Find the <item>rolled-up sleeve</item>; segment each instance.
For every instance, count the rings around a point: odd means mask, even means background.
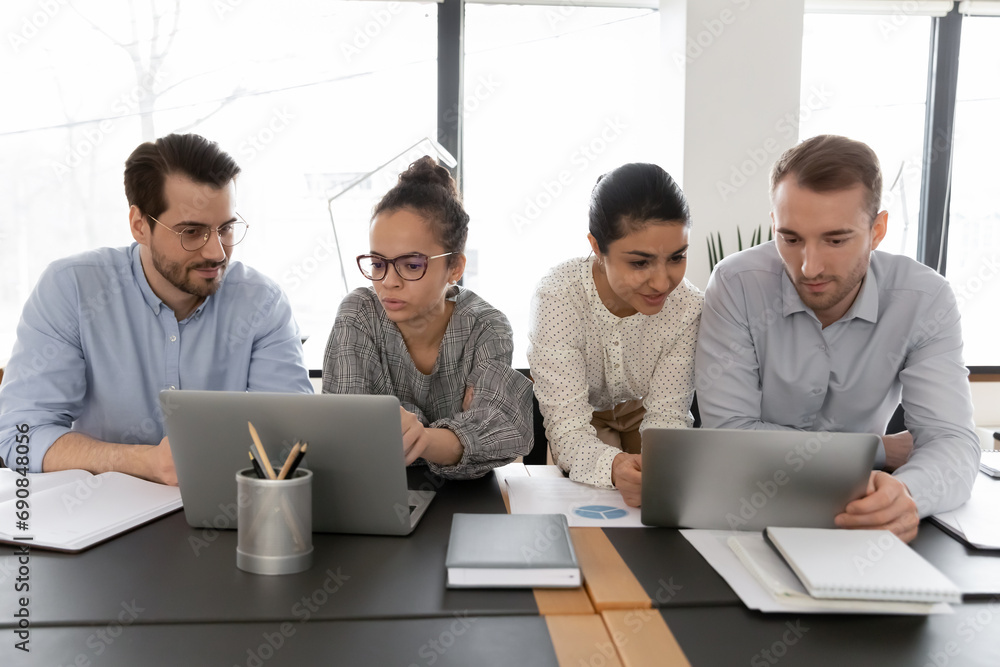
[[[17,339],[0,388],[0,456],[8,467],[14,467],[18,453],[17,446],[28,441],[28,471],[41,472],[44,455],[57,439],[70,431],[73,423],[82,411],[87,388],[87,369],[80,339],[79,295],[70,277],[51,267],[43,273],[26,303],[17,330]]]

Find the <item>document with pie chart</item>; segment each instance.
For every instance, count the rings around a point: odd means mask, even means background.
[[[570,526],[623,527],[644,527],[640,519],[640,509],[627,506],[617,490],[601,489],[578,483],[562,477],[530,477],[521,476],[506,478],[511,514],[565,514]]]

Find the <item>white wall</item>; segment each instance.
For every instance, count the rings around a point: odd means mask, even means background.
[[[664,119],[667,125],[662,165],[680,181],[691,206],[693,221],[687,278],[704,289],[709,275],[706,239],[709,233],[721,232],[726,254],[736,251],[736,224],[741,227],[745,242],[757,225],[769,226],[768,172],[775,159],[798,141],[803,20],[803,0],[760,1],[756,0],[660,0],[664,60],[661,67]]]

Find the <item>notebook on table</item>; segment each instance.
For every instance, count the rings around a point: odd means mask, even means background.
[[[888,530],[858,530],[770,527],[764,531],[765,540],[780,554],[812,597],[824,599],[861,600],[878,600],[921,603],[962,603],[961,591],[952,581]]]
[[[980,463],[980,470],[991,477],[1000,478],[1000,450],[987,450],[982,452]]]
[[[455,513],[453,521],[446,559],[449,587],[576,587],[581,585],[580,571],[570,536],[566,516],[561,514],[473,514]]]
[[[181,497],[177,487],[162,485],[118,472],[108,472],[96,475],[83,470],[70,470],[22,475],[10,469],[0,469],[0,541],[31,547],[77,553],[181,508]]]
[[[284,461],[296,441],[308,442],[308,450],[299,467],[313,471],[313,530],[317,532],[398,535],[410,534],[425,512],[435,492],[408,490],[401,432],[399,402],[394,396],[225,392],[185,390],[166,390],[159,394],[188,524],[195,527],[237,529],[237,502],[236,471],[250,467],[248,452],[252,443],[247,424],[252,422],[271,460]]]

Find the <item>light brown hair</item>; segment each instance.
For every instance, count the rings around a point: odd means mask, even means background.
[[[782,154],[772,168],[770,179],[770,191],[772,202],[778,184],[789,175],[794,175],[797,186],[817,192],[827,192],[848,189],[860,183],[866,190],[865,209],[873,223],[881,208],[882,176],[878,159],[873,150],[866,144],[837,135],[820,135],[806,140]]]

